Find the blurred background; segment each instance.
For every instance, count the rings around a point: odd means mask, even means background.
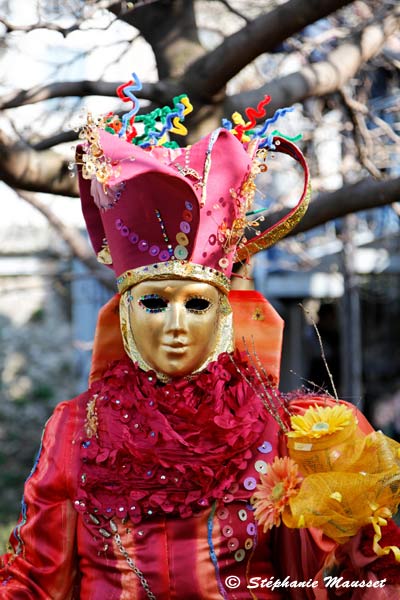
[[[138,96],[144,112],[172,103],[173,97],[186,91],[195,109],[186,120],[190,135],[181,144],[193,142],[238,111],[246,119],[245,107],[256,107],[265,94],[273,96],[266,115],[289,105],[295,109],[274,124],[285,136],[303,135],[299,143],[310,165],[314,195],[308,213],[292,235],[262,254],[237,279],[238,284],[253,285],[268,298],[286,321],[280,386],[285,392],[302,386],[333,392],[331,377],[341,397],[361,407],[376,427],[400,440],[400,121],[400,60],[399,9],[396,1],[294,0],[153,0],[130,2],[63,0],[0,0],[0,172],[1,176],[0,261],[0,524],[12,523],[18,516],[23,483],[38,448],[43,425],[56,403],[86,390],[94,329],[98,310],[115,292],[112,275],[94,259],[84,231],[72,162],[80,128],[86,112],[126,111],[114,90],[135,72],[144,84]],[[292,160],[270,152],[268,172],[257,179],[256,208],[265,208],[267,222],[276,221],[294,206],[302,190],[301,174]],[[321,341],[330,375],[324,363]]]

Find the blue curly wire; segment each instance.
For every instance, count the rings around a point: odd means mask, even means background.
[[[293,111],[295,107],[288,107],[284,108],[281,108],[277,110],[273,116],[265,121],[261,129],[255,131],[255,137],[263,137],[267,130],[270,125],[274,123],[281,117],[288,113]]]
[[[138,91],[142,89],[142,84],[136,73],[132,72],[132,78],[134,83],[125,87],[123,90],[124,95],[128,97],[133,103],[133,108],[122,116],[122,126],[118,134],[120,138],[125,134],[130,120],[138,111],[140,106],[137,97],[131,92]]]
[[[222,127],[223,127],[229,131],[232,130],[233,126],[232,122],[229,119],[223,118],[221,122],[222,122]]]

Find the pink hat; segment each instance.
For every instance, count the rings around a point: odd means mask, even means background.
[[[260,163],[256,156],[259,139],[244,143],[230,131],[221,127],[191,146],[184,148],[170,148],[152,145],[147,150],[105,130],[104,119],[96,123],[90,118],[82,133],[87,142],[78,148],[77,157],[80,191],[83,211],[91,241],[100,261],[110,265],[115,271],[119,291],[123,292],[133,285],[147,279],[180,278],[209,282],[225,292],[229,291],[232,266],[240,253],[242,259],[251,253],[268,247],[270,238],[276,241],[278,230],[273,234],[270,229],[251,240],[245,240],[242,235],[247,224],[246,213],[251,209],[254,191],[254,177],[259,171]],[[275,138],[276,150],[290,154],[303,165],[305,176],[303,195],[298,204],[287,216],[297,223],[300,212],[304,212],[308,201],[308,171],[303,157],[297,147],[286,140]],[[286,223],[278,223],[283,237],[290,229]]]

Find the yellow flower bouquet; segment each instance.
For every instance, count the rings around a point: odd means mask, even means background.
[[[378,543],[381,538],[380,528],[396,512],[400,501],[400,445],[380,432],[365,433],[359,428],[355,413],[345,405],[338,402],[331,406],[312,405],[303,414],[291,416],[291,427],[287,434],[288,457],[276,459],[268,468],[253,496],[252,500],[255,510],[255,517],[265,530],[282,522],[290,528],[315,527],[339,544],[344,543],[363,526],[371,523],[375,529],[374,550],[378,555],[386,554],[392,550],[400,562],[400,550],[396,547],[381,548]]]

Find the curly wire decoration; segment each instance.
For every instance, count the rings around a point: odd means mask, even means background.
[[[250,121],[243,128],[244,131],[248,131],[256,126],[256,119],[260,119],[266,115],[266,111],[264,107],[265,107],[270,103],[271,99],[270,95],[266,95],[263,100],[259,102],[256,109],[252,107],[247,107],[245,110],[246,115]]]
[[[138,111],[140,106],[139,101],[133,92],[138,91],[142,89],[142,85],[140,80],[137,75],[133,71],[132,76],[133,79],[128,82],[117,88],[117,94],[124,102],[133,101],[133,106],[131,110],[122,116],[122,126],[118,134],[120,138],[125,134],[129,123],[133,123],[133,118]]]
[[[133,72],[131,80],[119,86],[116,91],[120,99],[124,102],[132,101],[133,105],[130,111],[126,112],[118,123],[111,126],[111,133],[118,133],[119,137],[126,136],[127,141],[145,148],[158,144],[176,146],[176,142],[162,141],[165,135],[170,132],[180,135],[187,135],[187,128],[182,124],[186,114],[192,112],[193,108],[186,93],[173,98],[173,107],[156,108],[147,115],[139,115],[135,121],[144,123],[144,134],[139,136],[134,126],[135,117],[140,107],[139,101],[134,93],[142,89],[142,84],[137,74]],[[263,99],[257,104],[257,108],[247,107],[245,113],[248,120],[246,124],[239,114],[240,120],[235,125],[228,119],[222,119],[222,126],[227,130],[232,132],[240,141],[259,140],[259,148],[275,149],[274,138],[277,135],[292,142],[298,141],[303,136],[299,135],[293,137],[287,136],[276,129],[267,135],[267,129],[281,117],[294,110],[293,107],[279,108],[271,118],[266,119],[260,129],[255,129],[257,121],[266,115],[265,107],[270,103],[271,99],[270,95],[265,95]],[[130,134],[126,133],[130,124]]]
[[[183,135],[187,135],[187,129],[181,123],[184,119],[186,114],[190,113],[193,109],[188,97],[184,94],[173,98],[174,110],[168,107],[164,107],[161,111],[161,121],[163,125],[162,130],[153,129],[148,132],[148,137],[150,138],[150,142],[153,140],[160,140],[167,132],[171,131],[177,134]]]
[[[256,137],[260,138],[264,137],[269,126],[276,122],[280,118],[286,114],[293,111],[295,107],[287,107],[285,108],[278,109],[272,117],[266,120],[261,129],[255,132]],[[267,147],[274,148],[273,139],[273,132],[266,137],[266,139],[261,142],[259,146],[261,148]]]

